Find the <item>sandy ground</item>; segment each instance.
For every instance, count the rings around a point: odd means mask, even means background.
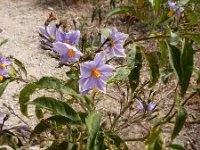
[[[49,57],[48,52],[41,49],[40,44],[38,33],[37,34],[38,27],[43,25],[45,20],[48,16],[48,13],[52,11],[58,11],[57,15],[64,15],[70,18],[76,17],[76,15],[82,8],[80,7],[85,5],[84,4],[78,5],[71,5],[66,11],[62,10],[59,5],[51,4],[50,1],[47,5],[44,0],[43,0],[41,4],[40,0],[0,0],[0,16],[1,20],[0,27],[3,31],[0,35],[0,41],[4,39],[9,39],[8,43],[4,45],[0,48],[1,53],[7,56],[11,55],[23,62],[27,70],[28,74],[28,80],[33,81],[42,77],[43,76],[54,76],[62,79],[66,77],[65,72],[67,68],[66,67],[55,69],[58,65],[58,61]],[[6,113],[10,113],[7,108],[4,107],[3,104],[4,103],[11,107],[18,114],[28,122],[33,127],[35,123],[24,117],[20,114],[18,102],[18,94],[21,88],[26,84],[20,83],[12,82],[14,83],[9,84],[4,93],[0,99],[0,111]],[[7,127],[15,126],[23,124],[16,116],[11,115],[9,121],[6,123]],[[88,11],[86,7],[85,12],[87,15]]]
[[[9,40],[9,42],[0,48],[0,52],[6,55],[11,55],[23,62],[28,72],[28,80],[34,80],[38,79],[43,76],[53,76],[63,79],[65,76],[66,67],[57,69],[56,68],[59,62],[53,59],[48,56],[48,52],[40,49],[39,43],[40,44],[38,35],[37,31],[37,27],[43,25],[44,21],[52,9],[57,12],[58,15],[62,16],[64,15],[70,18],[76,17],[81,14],[82,15],[89,14],[89,8],[85,4],[73,5],[69,5],[65,11],[61,9],[58,5],[44,4],[45,0],[41,4],[39,0],[0,0],[0,16],[1,20],[0,25],[4,32],[0,34],[0,40],[5,38]],[[15,93],[19,93],[20,89],[24,86],[24,83],[15,84],[17,83],[13,81],[7,88],[4,94],[0,99],[0,110],[3,112],[10,112],[1,104],[5,103],[10,106],[19,114],[18,97]],[[192,135],[192,140],[198,143],[194,143],[196,148],[200,148],[198,140],[200,139],[199,132],[200,126],[192,126],[188,125],[186,130],[188,134]],[[195,107],[187,108],[192,110],[192,112],[197,112],[197,114],[190,114],[198,118],[200,104],[197,98],[190,102],[191,105],[195,104]],[[22,122],[12,115],[7,125],[9,126],[21,124]],[[164,101],[170,99],[164,96],[162,98],[163,102],[160,102],[162,107],[166,107],[170,106],[168,101]],[[187,146],[188,139],[185,139],[183,135],[179,142]],[[105,109],[113,108],[117,109],[111,105],[109,100],[103,104],[110,107]],[[34,122],[30,122],[27,118],[21,116],[26,120],[33,126]],[[136,149],[133,142],[132,149]],[[84,8],[84,13],[82,13],[83,11]]]

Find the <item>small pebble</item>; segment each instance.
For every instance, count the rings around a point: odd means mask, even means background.
[[[53,11],[55,9],[53,8],[48,6],[47,9]]]

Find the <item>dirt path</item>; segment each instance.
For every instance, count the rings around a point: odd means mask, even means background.
[[[37,27],[43,25],[44,22],[48,15],[51,10],[47,9],[50,7],[58,11],[57,13],[59,14],[65,10],[60,11],[60,6],[41,3],[40,4],[40,0],[0,0],[0,16],[1,20],[0,27],[4,31],[0,35],[0,41],[4,39],[9,39],[8,43],[4,45],[0,48],[0,52],[7,56],[11,55],[23,62],[27,70],[28,74],[28,80],[32,81],[40,78],[43,76],[52,76],[57,77],[61,79],[66,78],[65,75],[66,67],[57,69],[56,68],[59,62],[55,60],[48,56],[48,52],[41,49],[39,45],[40,45],[39,38],[37,31]],[[9,84],[4,93],[0,99],[0,110],[5,113],[9,113],[8,109],[3,106],[3,103],[5,103],[15,110],[16,113],[19,114],[18,95],[17,95],[24,85],[24,83],[18,83],[14,82]],[[76,16],[81,9],[80,7],[73,5],[64,13],[65,15]],[[18,125],[22,123],[18,118],[12,115],[7,123],[8,126]],[[22,116],[26,121],[32,123],[28,119]]]

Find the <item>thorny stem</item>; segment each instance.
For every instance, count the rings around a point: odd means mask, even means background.
[[[73,97],[76,101],[81,107],[86,113],[87,111],[87,110],[83,104],[74,96]]]
[[[124,45],[124,47],[128,46],[128,45],[133,43],[136,42],[150,40],[164,38],[168,38],[171,36],[169,35],[159,35],[155,36],[145,37],[129,40],[131,41],[127,41]],[[180,35],[200,35],[200,33],[180,33]]]
[[[11,113],[12,114],[15,116],[28,126],[30,125],[25,121],[18,115],[15,113],[13,109],[9,106],[8,107],[5,103],[3,104]]]
[[[123,140],[127,142],[137,141],[141,141],[141,142],[145,140],[145,138],[146,140],[149,135],[149,133],[143,137],[139,138],[128,138]]]
[[[184,106],[188,101],[189,100],[197,94],[197,92],[193,92],[195,93],[192,93],[189,97],[185,99],[183,103],[182,102],[181,106]],[[176,110],[168,119],[162,122],[159,123],[162,124],[166,122],[167,121],[168,122],[175,116],[178,111]]]
[[[128,108],[132,105],[133,101],[129,101],[129,102],[125,108],[124,106],[124,108],[121,112],[114,120],[112,126],[111,124],[111,129],[113,129],[120,117],[125,113]]]
[[[167,114],[166,114],[164,118],[167,118],[171,113],[175,105],[175,101],[174,99],[173,104],[171,108]],[[175,94],[176,94],[178,86],[178,83],[175,88]]]

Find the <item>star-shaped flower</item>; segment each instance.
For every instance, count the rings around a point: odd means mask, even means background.
[[[61,42],[57,42],[53,44],[53,49],[54,51],[59,53],[61,62],[62,63],[64,64],[74,62],[79,60],[79,59],[83,54],[75,47],[68,44],[66,44]]]
[[[56,40],[57,32],[58,29],[57,24],[51,24],[53,25],[49,25],[45,27],[39,27],[39,33],[42,39],[43,43],[45,47],[45,48],[50,49],[52,48],[52,42],[53,44]]]
[[[106,92],[106,83],[108,79],[112,76],[112,72],[114,68],[111,65],[105,64],[104,60],[105,60],[104,54],[102,53],[97,53],[93,61],[83,62],[85,63],[80,64],[80,72],[81,74],[79,82],[80,90],[80,91],[83,95],[87,93],[91,90],[98,91],[100,91],[104,93]]]
[[[13,64],[13,61],[7,59],[5,56],[1,56],[0,61],[0,81],[4,80],[3,79],[3,77],[7,77],[5,78],[9,77],[9,70],[8,72],[7,66],[9,66]]]
[[[105,47],[105,52],[108,59],[112,58],[113,57],[124,57],[126,56],[125,51],[125,49],[123,47],[125,41],[128,37],[128,35],[117,31],[117,29],[113,27],[108,38],[108,42],[106,42]]]
[[[56,41],[62,42],[68,44],[73,45],[79,41],[80,37],[80,31],[78,30],[72,31],[66,32],[68,33],[61,31],[63,30],[58,30],[57,38]]]

